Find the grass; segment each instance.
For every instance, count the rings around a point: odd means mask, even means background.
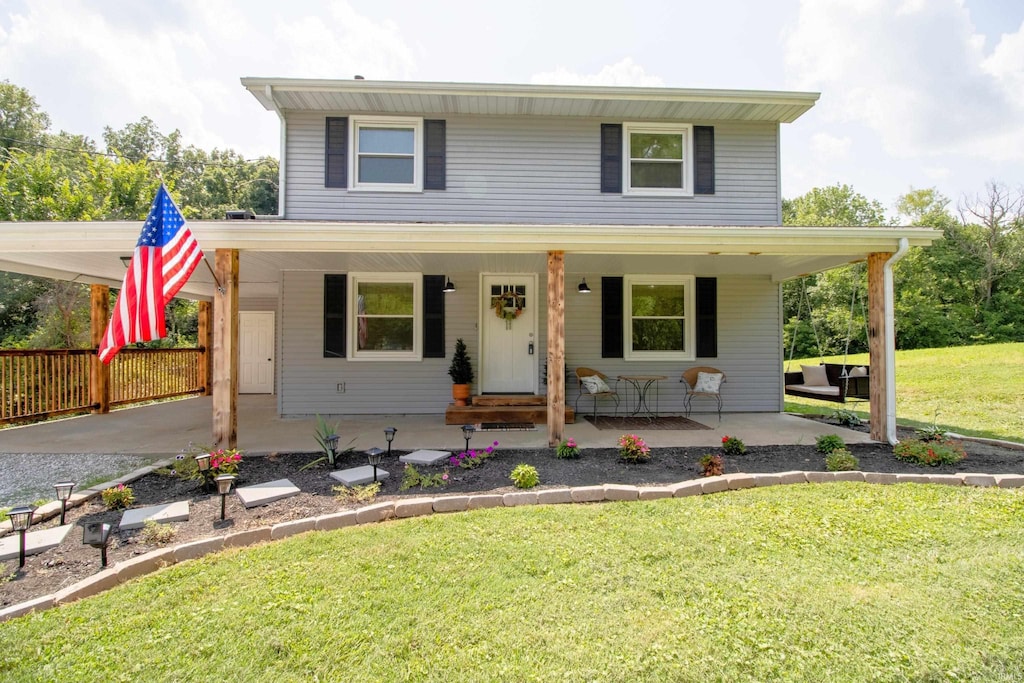
[[[991,438],[1024,441],[1024,342],[989,345],[905,351],[897,351],[895,361],[898,423],[914,427],[929,427],[936,424],[948,431]],[[867,417],[867,403],[845,405],[787,396],[785,406],[788,412],[830,412],[837,408],[854,409],[863,419]],[[853,365],[868,364],[867,354],[849,356],[847,363]],[[792,361],[791,368],[798,371],[800,364],[818,364],[819,358]],[[842,362],[842,356],[824,359],[830,362]]]
[[[222,681],[405,680],[513,681],[1024,680],[1024,498],[1020,491],[912,485],[833,484],[762,488],[708,496],[623,504],[501,508],[308,534],[178,565],[78,603],[0,625],[0,679],[7,681],[93,680]]]

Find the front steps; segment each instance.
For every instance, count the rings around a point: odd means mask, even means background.
[[[447,408],[445,415],[445,425],[453,425],[489,423],[499,423],[503,424],[520,423],[547,424],[547,405],[546,396],[522,395],[481,395],[472,397],[472,404],[465,407],[458,407],[451,403]],[[573,408],[565,405],[565,424],[572,424],[575,417]]]

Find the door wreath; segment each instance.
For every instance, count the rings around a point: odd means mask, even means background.
[[[516,292],[514,289],[506,289],[502,293],[494,298],[493,307],[496,317],[504,320],[509,323],[522,315],[525,304],[525,296]]]

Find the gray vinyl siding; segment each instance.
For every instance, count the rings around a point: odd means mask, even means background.
[[[353,192],[324,186],[325,113],[289,114],[287,130],[287,218],[303,220],[519,223],[718,225],[777,225],[780,208],[777,123],[743,123],[687,122],[715,126],[716,194],[677,198],[639,197],[600,193],[600,124],[614,121],[544,118],[454,117],[447,120],[447,190],[416,193]]]
[[[279,400],[283,416],[323,414],[442,414],[450,400],[451,385],[447,369],[456,338],[464,337],[475,369],[480,368],[478,325],[478,275],[474,273],[450,273],[459,290],[446,296],[446,358],[409,362],[355,362],[344,359],[323,357],[323,272],[285,271],[282,275],[282,303],[280,315]],[[566,300],[566,396],[571,406],[578,395],[573,370],[577,366],[593,367],[613,377],[619,374],[662,374],[669,377],[659,385],[659,405],[661,412],[679,414],[682,403],[681,371],[693,365],[713,365],[727,374],[723,391],[724,410],[731,412],[776,412],[781,410],[781,371],[779,341],[779,286],[766,277],[732,277],[718,279],[718,358],[686,362],[634,362],[601,358],[601,305],[600,278],[590,284],[594,292],[586,297],[568,289]],[[546,345],[546,314],[538,315],[539,372],[542,377]],[[713,410],[711,402],[694,402],[694,414]],[[538,280],[538,294],[547,289],[543,273]],[[346,382],[346,393],[337,393],[337,383]],[[589,412],[589,400],[580,403],[580,411]],[[610,404],[602,404],[599,412],[610,412]],[[547,389],[540,381],[541,394]]]

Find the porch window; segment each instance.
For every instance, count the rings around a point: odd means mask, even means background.
[[[695,359],[695,318],[694,314],[695,280],[693,276],[660,275],[656,276],[633,275],[625,277],[624,285],[625,339],[625,359],[630,360],[691,360]]]
[[[630,194],[659,195],[693,195],[693,127],[686,125],[646,123],[642,124],[624,124],[623,147],[623,176],[626,181],[625,193]]]
[[[421,275],[417,273],[350,274],[351,282],[349,308],[349,335],[352,360],[418,360],[422,358],[421,336],[417,332],[421,325],[422,316]]]
[[[350,117],[351,149],[349,174],[352,190],[401,191],[422,191],[422,157],[423,119],[406,117],[354,117]]]

